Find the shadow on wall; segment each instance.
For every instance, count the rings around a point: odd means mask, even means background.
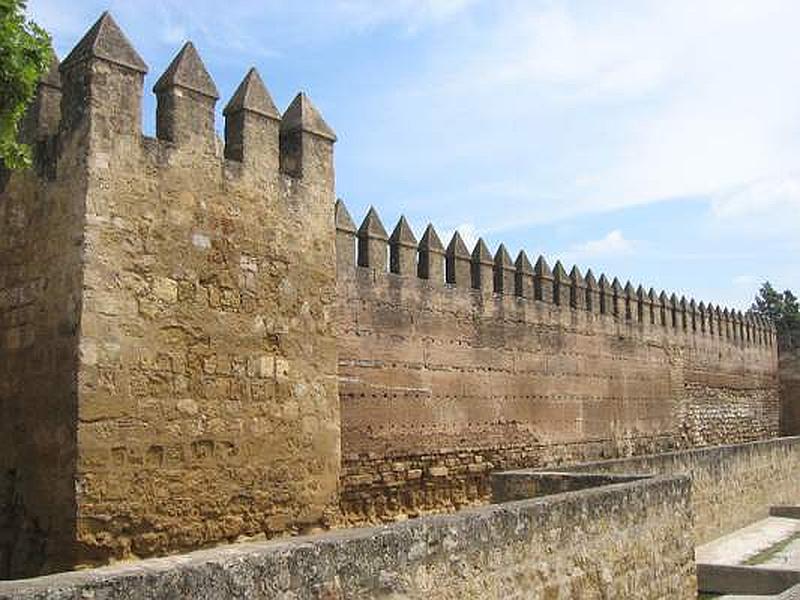
[[[786,350],[780,349],[779,354],[779,367],[781,410],[781,435],[800,435],[800,349]]]

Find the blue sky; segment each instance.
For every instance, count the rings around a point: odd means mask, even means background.
[[[336,148],[337,190],[357,221],[375,204],[389,231],[404,213],[419,235],[430,220],[445,239],[457,227],[470,242],[482,235],[493,250],[503,241],[513,254],[522,249],[607,274],[706,301],[745,309],[763,280],[800,292],[800,46],[797,35],[800,5],[796,0],[547,1],[461,0],[270,0],[266,1],[152,0],[29,0],[29,13],[53,34],[57,52],[63,57],[102,11],[109,8],[150,67],[146,84],[148,91],[185,40],[193,40],[220,90],[218,128],[222,131],[221,109],[250,66],[257,66],[279,107],[286,107],[297,90],[306,90],[340,138]],[[147,134],[154,130],[154,99],[148,94],[144,111]]]

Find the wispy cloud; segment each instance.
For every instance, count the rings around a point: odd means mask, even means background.
[[[626,238],[620,230],[613,230],[600,239],[587,241],[582,243],[572,245],[569,249],[560,255],[565,262],[570,263],[584,263],[599,259],[617,258],[631,255],[635,250],[637,246],[636,242]]]

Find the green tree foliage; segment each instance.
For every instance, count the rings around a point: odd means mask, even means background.
[[[762,286],[751,309],[753,313],[770,319],[775,324],[780,349],[792,349],[800,347],[800,305],[797,298],[791,291],[787,290],[782,293],[778,292],[769,282],[765,282]]]
[[[29,148],[17,141],[18,128],[27,106],[34,96],[38,82],[49,67],[52,59],[51,37],[40,27],[25,17],[26,0],[0,0],[0,158],[6,167],[13,169],[28,167],[31,161]]]

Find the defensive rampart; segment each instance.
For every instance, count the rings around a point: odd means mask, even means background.
[[[487,498],[490,470],[532,467],[767,438],[778,434],[780,413],[774,331],[771,326],[750,315],[626,284],[574,268],[569,275],[558,262],[552,270],[542,257],[533,266],[521,251],[514,262],[502,244],[493,256],[481,239],[470,253],[456,232],[446,249],[431,225],[418,243],[404,218],[389,236],[373,208],[357,229],[342,202],[337,205],[338,311],[337,317],[342,425],[343,478],[342,504],[347,518],[354,523],[459,506]]]
[[[4,181],[0,203],[0,577],[21,576],[126,557],[143,556],[199,547],[245,535],[298,531],[324,523],[326,510],[336,508],[339,466],[339,410],[334,336],[333,132],[302,93],[279,115],[256,70],[251,70],[225,108],[225,144],[216,138],[214,119],[218,90],[191,43],[186,44],[157,82],[157,139],[141,135],[141,102],[146,66],[109,14],[104,14],[72,51],[43,81],[25,129],[36,150],[36,173],[17,173]]]
[[[224,142],[215,135],[216,87],[193,45],[187,42],[156,83],[156,138],[141,133],[141,103],[146,65],[108,13],[103,15],[67,57],[42,80],[23,127],[23,138],[35,147],[35,171],[0,177],[0,579],[193,549],[257,534],[299,533],[320,526],[388,520],[489,500],[489,472],[776,436],[779,422],[774,329],[748,315],[572,270],[519,256],[513,262],[503,245],[492,255],[481,240],[470,253],[456,234],[445,249],[432,225],[418,242],[404,218],[389,236],[374,209],[357,229],[342,203],[334,204],[333,132],[303,93],[281,115],[256,71],[251,69],[225,107]]]

